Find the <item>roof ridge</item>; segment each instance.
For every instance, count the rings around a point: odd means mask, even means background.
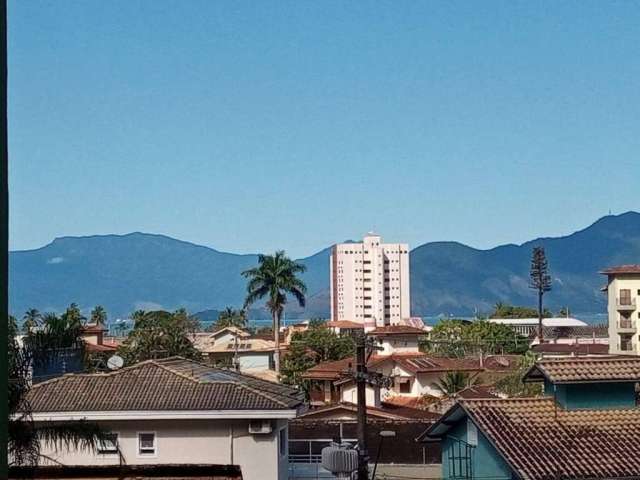
[[[259,395],[280,405],[286,407],[289,405],[285,402],[273,397],[270,393],[268,394],[266,393],[249,386],[248,384],[240,383],[239,382],[238,386],[258,395]]]
[[[190,381],[190,382],[198,384],[203,383],[207,383],[200,380],[191,376],[175,370],[166,365],[159,363],[155,362],[154,365],[176,376],[181,377]],[[230,382],[218,382],[221,383],[232,383]]]

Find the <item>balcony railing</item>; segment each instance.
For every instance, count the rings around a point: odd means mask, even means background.
[[[632,343],[622,343],[618,345],[618,347],[619,351],[633,354],[637,353],[637,348],[635,347],[637,346]]]
[[[635,310],[636,306],[636,300],[635,298],[625,297],[618,297],[616,303],[618,311],[619,310]]]
[[[630,318],[621,318],[618,323],[618,328],[621,329],[631,329],[635,330],[636,326],[634,320]]]

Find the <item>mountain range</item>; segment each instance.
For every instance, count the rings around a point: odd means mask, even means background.
[[[88,311],[93,305],[104,305],[112,318],[125,317],[135,309],[174,309],[183,307],[192,312],[221,309],[227,306],[239,307],[244,300],[245,280],[239,273],[257,264],[257,256],[228,253],[161,235],[135,232],[125,235],[104,235],[81,237],[62,237],[39,249],[10,252],[10,311],[19,318],[26,309],[33,307],[43,311],[61,311],[73,301]],[[573,312],[605,312],[605,298],[600,289],[605,280],[598,271],[614,264],[640,263],[640,212],[628,212],[623,214],[606,216],[584,229],[567,236],[535,239],[520,245],[503,245],[484,251],[454,242],[431,242],[417,247],[410,252],[412,315],[429,316],[444,314],[471,315],[477,312],[488,312],[496,302],[534,306],[535,294],[529,287],[529,263],[533,246],[545,246],[553,281],[553,289],[545,297],[546,305],[554,310],[567,305]],[[287,318],[327,317],[329,312],[329,247],[299,261],[308,268],[303,276],[308,288],[307,308],[302,310],[292,305],[288,307]],[[253,317],[267,314],[258,310],[252,312]]]

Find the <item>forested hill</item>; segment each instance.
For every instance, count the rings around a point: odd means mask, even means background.
[[[140,233],[58,238],[41,249],[10,252],[10,311],[20,317],[27,308],[34,307],[42,311],[61,311],[72,301],[87,309],[97,304],[104,305],[112,318],[125,316],[134,309],[174,309],[182,306],[193,312],[242,305],[246,284],[239,272],[256,265],[258,255],[237,255],[159,235]],[[411,251],[412,310],[414,315],[436,315],[441,313],[472,314],[474,310],[487,311],[498,301],[524,305],[534,305],[533,293],[528,287],[528,273],[531,248],[535,245],[545,245],[553,277],[553,290],[547,296],[548,306],[554,309],[567,305],[575,312],[604,312],[604,296],[599,290],[605,279],[597,272],[610,264],[640,263],[640,213],[629,212],[621,215],[604,217],[585,229],[565,237],[536,239],[521,245],[506,245],[487,250],[479,250],[454,242],[435,242],[422,245]],[[329,248],[301,260],[309,268],[304,277],[309,290],[308,306],[305,312],[292,309],[287,316],[327,316],[329,308]]]

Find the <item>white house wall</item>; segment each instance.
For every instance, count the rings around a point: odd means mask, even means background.
[[[271,434],[252,435],[248,433],[248,420],[229,421],[225,420],[147,420],[133,421],[123,421],[101,422],[102,426],[118,434],[120,448],[126,463],[130,465],[149,464],[202,464],[239,465],[244,480],[280,479],[286,480],[288,472],[287,452],[279,452],[278,434],[280,429],[287,428],[287,420],[272,420],[273,430]],[[45,445],[42,452],[57,461],[67,465],[111,465],[120,463],[117,455],[101,455],[96,453],[83,451],[59,452]],[[156,454],[152,456],[138,456],[137,432],[156,432]]]

